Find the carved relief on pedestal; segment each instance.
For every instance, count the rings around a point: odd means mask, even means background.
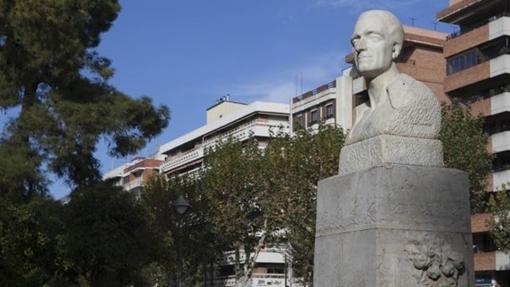
[[[465,271],[465,264],[463,255],[452,250],[444,241],[437,239],[430,240],[430,238],[425,237],[422,241],[411,241],[405,248],[408,258],[413,265],[416,271],[414,276],[417,280],[418,286],[429,287],[457,287],[459,278]]]

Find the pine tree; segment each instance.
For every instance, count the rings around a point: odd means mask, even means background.
[[[144,146],[146,142],[155,136],[168,124],[169,112],[166,107],[154,107],[148,97],[134,99],[119,91],[108,83],[114,72],[110,60],[99,55],[96,50],[102,33],[108,31],[120,10],[118,0],[0,0],[0,107],[8,117],[1,118],[5,128],[0,139],[0,154],[13,155],[0,160],[0,169],[10,171],[0,174],[0,182],[10,184],[0,186],[0,194],[17,193],[11,197],[27,199],[36,194],[46,193],[47,170],[66,178],[69,183],[76,185],[90,184],[100,179],[98,160],[93,156],[100,138],[107,138],[112,156],[123,156],[133,153]],[[20,169],[8,170],[12,163]]]

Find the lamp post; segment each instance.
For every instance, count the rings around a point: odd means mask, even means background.
[[[178,236],[177,245],[178,266],[177,279],[177,287],[182,287],[182,272],[183,268],[182,253],[182,220],[185,214],[190,207],[189,203],[181,194],[176,201],[172,205],[176,214],[177,220],[177,232],[178,230],[177,238]]]

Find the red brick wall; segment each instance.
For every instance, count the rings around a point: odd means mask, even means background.
[[[474,102],[470,105],[471,107],[471,114],[474,116],[482,115],[483,116],[489,116],[491,111],[491,103],[490,98],[487,98]]]
[[[488,271],[495,270],[495,261],[496,256],[495,252],[482,252],[478,253],[474,253],[474,261],[475,271]]]
[[[471,216],[471,224],[472,232],[475,233],[485,232],[489,231],[489,229],[487,225],[487,222],[491,219],[492,215],[488,213],[485,213],[481,214],[476,214]]]
[[[444,83],[444,91],[447,93],[468,85],[481,81],[490,77],[490,60],[483,63],[473,67],[451,75],[447,76]]]
[[[474,30],[457,37],[449,40],[445,42],[444,49],[444,57],[447,58],[453,55],[477,46],[489,40],[489,26],[488,24]]]
[[[416,79],[423,82],[425,84],[431,89],[441,102],[450,103],[449,99],[444,92],[443,84],[446,74],[446,62],[440,50],[436,49],[422,48],[424,47],[418,46],[411,51],[406,51],[409,53],[407,62],[396,64],[401,72],[407,74]]]

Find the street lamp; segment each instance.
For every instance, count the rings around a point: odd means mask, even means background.
[[[177,233],[178,238],[177,243],[178,262],[177,283],[177,287],[182,287],[182,272],[183,268],[182,255],[182,220],[187,210],[191,207],[188,201],[181,194],[176,201],[172,205],[176,214],[177,220],[177,227],[178,235]]]

